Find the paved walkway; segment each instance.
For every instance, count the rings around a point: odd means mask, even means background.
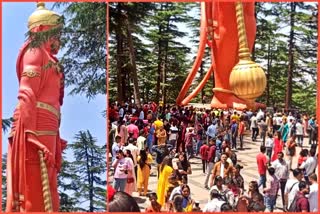
[[[238,163],[245,167],[241,170],[241,175],[243,176],[245,183],[245,188],[247,188],[250,181],[254,180],[258,180],[259,176],[257,171],[256,158],[257,153],[259,153],[260,149],[261,142],[259,139],[255,142],[252,142],[248,135],[247,137],[244,138],[244,150],[237,151]],[[192,170],[192,174],[188,176],[188,183],[191,189],[191,197],[195,200],[200,202],[200,207],[203,208],[208,201],[209,194],[209,190],[204,188],[205,174],[203,174],[202,169],[201,158],[194,158],[190,160]],[[156,192],[157,186],[157,170],[156,165],[152,165],[152,174],[149,180],[149,192]],[[147,207],[149,203],[147,197],[139,197],[138,193],[134,191],[133,195],[140,207],[142,211]],[[275,212],[282,212],[282,206],[281,197],[278,197],[276,208]],[[294,158],[292,166],[297,166],[297,156]],[[307,141],[305,138],[304,144],[304,148],[309,148]],[[109,182],[113,180],[110,172]],[[301,149],[297,147],[297,153],[298,155]]]

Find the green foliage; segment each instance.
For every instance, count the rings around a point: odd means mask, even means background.
[[[200,22],[200,3],[173,3],[110,3],[110,71],[109,92],[111,101],[128,101],[133,95],[133,86],[130,71],[129,54],[126,31],[120,17],[128,17],[133,27],[133,34],[140,93],[143,101],[158,101],[158,94],[162,93],[163,86],[165,86],[167,103],[174,103],[184,81],[191,68],[198,45]],[[265,93],[257,100],[270,106],[284,107],[288,79],[290,14],[290,3],[270,3],[256,2],[257,32],[254,50],[252,56],[255,61],[261,64],[267,76],[267,88]],[[295,14],[293,60],[292,107],[313,114],[315,106],[315,92],[317,52],[317,3],[295,2],[296,8]],[[197,75],[189,91],[191,92],[200,82],[211,64],[210,51],[207,47],[205,54],[202,73]],[[214,85],[212,76],[203,90],[204,94],[209,100],[212,96],[212,89]],[[192,102],[201,102],[201,95],[197,95]],[[187,32],[183,29],[187,26]]]
[[[2,211],[5,211],[6,207],[7,191],[7,180],[6,175],[7,159],[7,153],[2,155]]]
[[[80,210],[88,212],[102,211],[106,211],[106,180],[102,178],[106,171],[106,150],[105,146],[101,147],[96,145],[97,141],[91,134],[88,130],[86,131],[80,131],[75,137],[75,141],[70,145],[70,149],[74,152],[73,153],[75,160],[71,165],[70,174],[72,177],[70,185],[72,186],[74,193],[74,197],[82,203],[89,203],[88,208]]]
[[[53,27],[52,28],[41,32],[37,32],[29,31],[26,33],[26,37],[31,40],[30,41],[29,48],[37,48],[41,46],[45,43],[51,39],[59,39],[63,30],[63,27],[65,23],[65,19],[64,16],[60,16],[57,22],[57,26]]]
[[[13,118],[12,117],[7,119],[2,119],[2,131],[5,133],[9,130],[12,122],[13,122]]]
[[[183,83],[187,69],[190,65],[187,59],[187,54],[191,50],[180,40],[188,34],[178,28],[178,24],[190,22],[191,18],[187,13],[189,4],[173,3],[110,3],[110,40],[109,44],[110,50],[110,92],[109,90],[111,100],[119,99],[120,100],[128,100],[132,94],[132,90],[130,77],[131,77],[128,60],[129,53],[126,47],[127,41],[127,36],[124,31],[124,25],[119,17],[127,15],[133,27],[133,35],[136,54],[136,61],[139,84],[141,92],[141,96],[144,101],[156,100],[159,93],[159,88],[166,87],[166,97],[168,102],[174,102],[175,97]],[[120,82],[122,87],[127,88],[121,93],[119,92]]]
[[[288,80],[289,50],[289,20],[291,12],[290,9],[290,3],[260,3],[256,3],[257,25],[257,32],[255,44],[254,55],[255,61],[261,64],[267,76],[267,88],[263,96],[257,101],[265,103],[269,106],[277,106],[283,108],[286,96],[286,87]],[[315,110],[316,89],[315,86],[316,81],[317,45],[317,20],[316,3],[310,3],[298,2],[296,6],[293,43],[294,44],[293,51],[293,83],[291,86],[292,90],[292,108],[297,108],[301,111],[313,114]]]
[[[65,69],[66,86],[72,87],[71,94],[82,94],[90,99],[99,94],[106,94],[106,3],[96,3],[56,3],[55,6],[64,8],[63,13],[66,19],[62,35],[61,34],[63,58],[62,58],[61,62]]]

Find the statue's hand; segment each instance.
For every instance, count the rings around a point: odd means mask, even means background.
[[[43,144],[39,141],[36,135],[32,133],[27,133],[27,141],[31,143],[36,146],[39,150],[43,151],[44,155],[44,159],[49,166],[54,166],[54,160],[53,155],[49,149]]]
[[[41,150],[44,152],[44,159],[49,166],[54,166],[54,160],[53,155],[48,148],[44,146],[45,147]]]

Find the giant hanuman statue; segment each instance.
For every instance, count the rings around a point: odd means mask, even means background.
[[[62,150],[66,147],[66,141],[62,140],[59,135],[59,129],[61,117],[60,108],[63,103],[64,89],[64,75],[56,57],[60,46],[59,33],[49,37],[43,42],[37,46],[33,47],[30,45],[36,39],[38,35],[50,32],[56,29],[61,29],[61,20],[59,15],[45,8],[44,3],[37,3],[37,10],[29,17],[28,24],[30,35],[27,41],[23,45],[19,52],[16,65],[16,70],[19,83],[18,103],[13,116],[14,120],[9,138],[7,170],[7,201],[6,212],[44,212],[59,211],[59,199],[57,187],[57,175],[60,169],[61,165]]]

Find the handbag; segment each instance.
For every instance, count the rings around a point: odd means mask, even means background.
[[[133,177],[129,177],[128,179],[127,177],[127,183],[133,183],[134,182],[134,178]]]

